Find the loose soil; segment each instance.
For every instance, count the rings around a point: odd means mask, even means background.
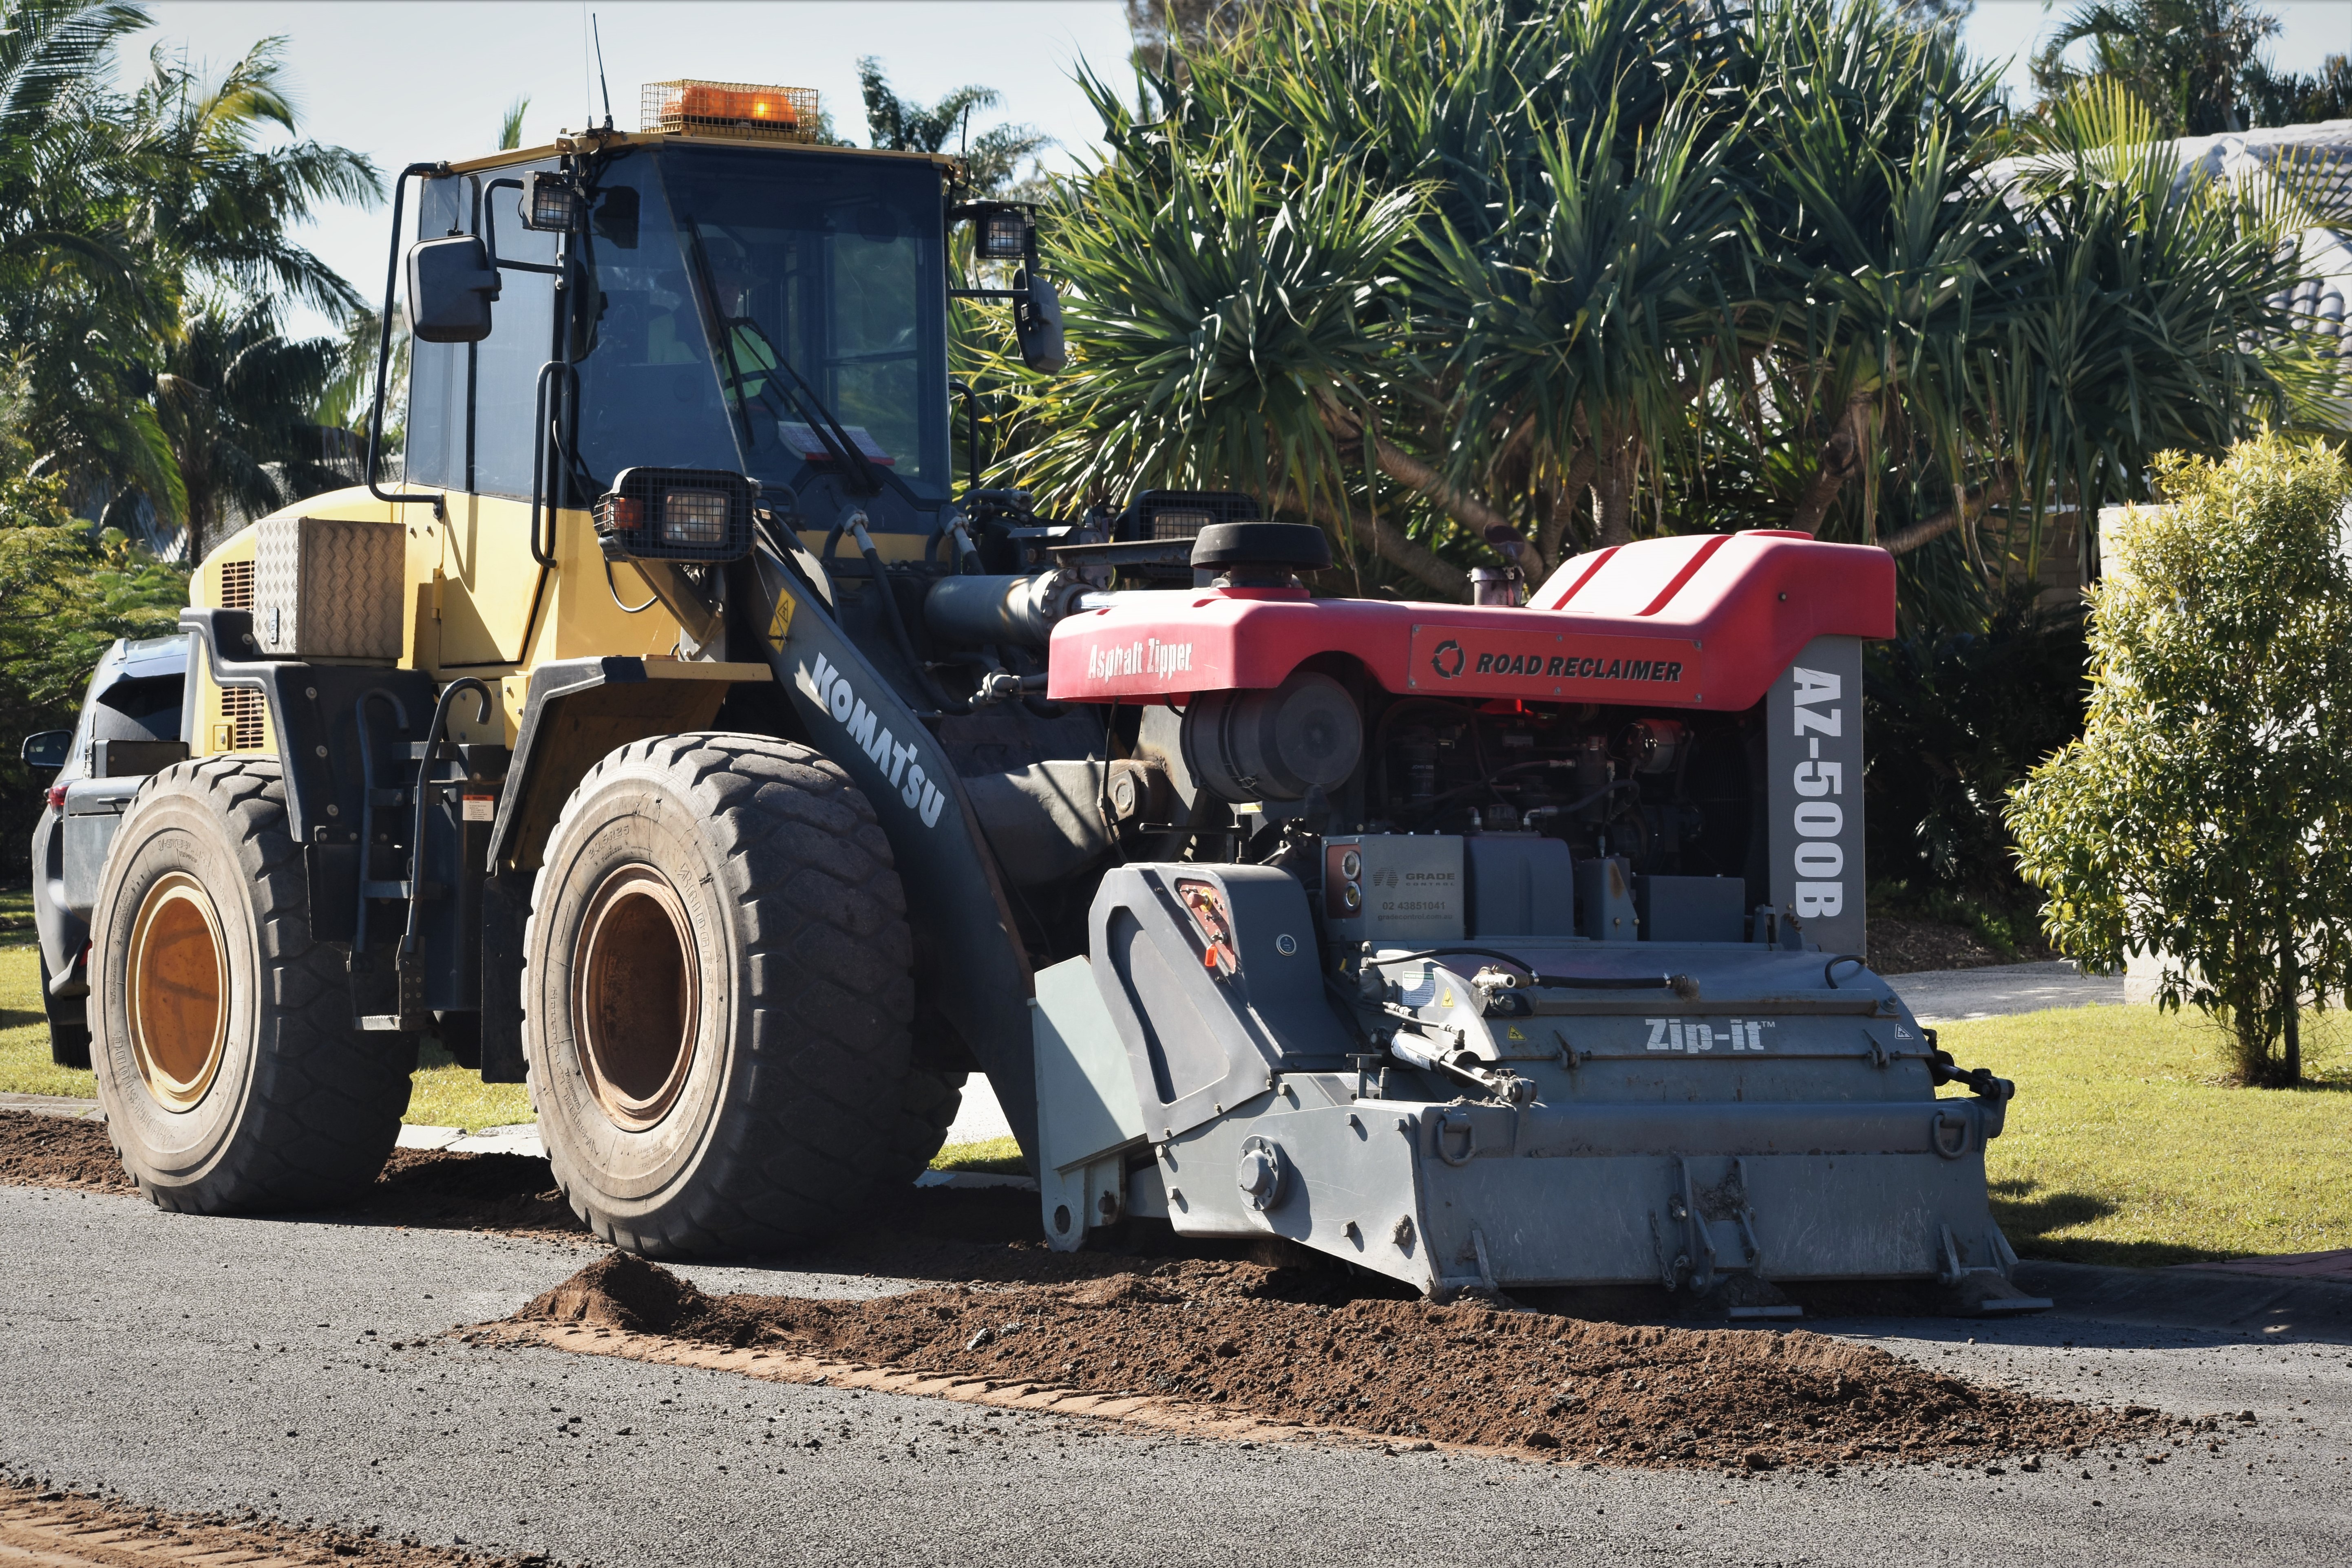
[[[707,1293],[656,1264],[614,1252],[525,1307],[517,1322],[587,1325],[720,1346],[835,1358],[906,1372],[1165,1399],[1299,1427],[1630,1466],[1762,1469],[1894,1462],[2039,1465],[2038,1456],[2168,1441],[2217,1423],[2179,1421],[2140,1406],[2113,1410],[1968,1383],[1873,1349],[1811,1333],[1599,1323],[1477,1301],[1447,1304],[1357,1295],[1349,1276],[1308,1267],[1190,1259],[1072,1284],[926,1290],[860,1301]]]
[[[1881,975],[1976,968],[2054,958],[2059,956],[2034,933],[2022,939],[2013,952],[2004,955],[1967,926],[1918,917],[1871,912],[1867,926],[1868,958],[1872,968]]]
[[[22,1562],[60,1568],[171,1568],[189,1562],[234,1563],[241,1568],[289,1568],[294,1565],[357,1564],[364,1568],[551,1568],[551,1559],[538,1553],[488,1559],[466,1551],[386,1538],[376,1532],[298,1527],[248,1513],[176,1514],[138,1508],[121,1501],[48,1486],[44,1481],[0,1477],[0,1562]]]
[[[502,1154],[478,1155],[396,1148],[367,1197],[344,1212],[358,1221],[441,1228],[467,1228],[583,1241],[593,1239],[564,1201],[545,1159]],[[25,1112],[0,1111],[0,1183],[121,1193],[135,1192],[102,1123]]]

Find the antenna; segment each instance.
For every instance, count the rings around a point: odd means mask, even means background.
[[[594,40],[599,88],[603,96],[604,113],[604,129],[608,132],[614,130],[614,122],[610,105],[609,89],[601,52],[601,33],[594,14],[591,12],[592,35]]]

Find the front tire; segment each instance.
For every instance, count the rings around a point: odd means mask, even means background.
[[[350,1198],[373,1180],[391,1151],[409,1098],[416,1037],[356,1030],[341,950],[312,941],[303,857],[289,833],[280,768],[274,759],[215,757],[174,765],[149,781],[133,799],[111,848],[92,918],[92,1063],[110,1134],[140,1189],[163,1208],[208,1213],[329,1207]]]
[[[869,804],[839,768],[808,747],[757,735],[691,733],[632,743],[600,760],[568,800],[545,850],[525,945],[525,1039],[530,1090],[555,1176],[583,1222],[614,1245],[659,1258],[780,1250],[850,1224],[888,1190],[910,1181],[938,1145],[929,1129],[942,1085],[925,1084],[910,1107],[911,938],[889,845]]]

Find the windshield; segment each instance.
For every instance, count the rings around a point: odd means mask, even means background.
[[[646,465],[739,468],[769,486],[806,486],[824,406],[877,466],[922,499],[944,498],[949,476],[941,177],[926,162],[690,146],[624,155],[603,170],[591,231],[582,244],[594,319],[578,324],[573,349],[582,377],[581,452],[590,471],[606,481],[623,467]]]

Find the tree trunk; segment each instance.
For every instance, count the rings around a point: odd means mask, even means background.
[[[1410,538],[1402,529],[1372,514],[1357,515],[1350,506],[1339,518],[1293,491],[1286,499],[1287,504],[1315,518],[1319,524],[1351,536],[1368,545],[1377,556],[1443,594],[1462,601],[1468,598],[1468,575]]]
[[[2284,994],[2284,1061],[2281,1066],[2279,1087],[2294,1086],[2301,1082],[2299,1031],[2300,979],[2294,930],[2290,921],[2282,944]]]
[[[1955,507],[1907,528],[1882,542],[1882,548],[1897,557],[1917,549],[1958,527],[1964,519],[1963,508]],[[1977,515],[2008,498],[2014,488],[2014,477],[2004,471],[1984,486],[1974,487],[1966,494],[1966,515]]]
[[[1367,427],[1361,432],[1380,473],[1437,503],[1450,517],[1477,530],[1484,542],[1522,570],[1531,582],[1539,575],[1541,564],[1520,530],[1506,517],[1474,497],[1451,486],[1432,467],[1381,439],[1377,433]]]
[[[1827,512],[1847,483],[1861,470],[1864,445],[1861,434],[1870,399],[1866,394],[1857,394],[1845,406],[1829,439],[1823,444],[1814,474],[1795,507],[1788,526],[1817,536]]]
[[[1563,484],[1551,494],[1551,507],[1538,532],[1538,548],[1542,556],[1547,576],[1567,559],[1569,538],[1576,510],[1591,486],[1595,465],[1590,448],[1579,448],[1570,461]]]
[[[1627,441],[1596,463],[1593,490],[1600,544],[1604,549],[1632,543],[1631,515],[1633,492],[1640,449],[1636,442]]]

